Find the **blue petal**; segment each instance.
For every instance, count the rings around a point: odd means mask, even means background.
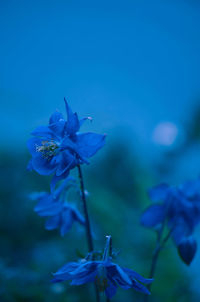
[[[121,266],[111,263],[110,264],[106,264],[107,275],[108,279],[114,282],[115,284],[115,282],[121,287],[125,289],[130,288],[132,284],[132,282],[128,275],[119,267]]]
[[[79,120],[77,114],[78,113],[73,113],[66,100],[67,99],[64,99],[66,107],[67,115],[67,121],[66,128],[67,134],[72,135],[73,135],[78,131],[80,127]]]
[[[53,124],[50,124],[49,127],[52,131],[56,137],[61,139],[64,135],[64,131],[66,122],[64,120]]]
[[[50,160],[49,158],[45,158],[42,154],[38,153],[37,155],[32,158],[32,163],[33,169],[37,172],[42,175],[48,175],[52,174],[55,170],[57,165],[54,158],[53,158]]]
[[[51,192],[53,192],[57,183],[63,179],[67,177],[68,177],[69,173],[68,169],[66,172],[65,170],[65,173],[59,176],[58,176],[55,174],[52,178],[50,185]]]
[[[61,113],[57,111],[55,112],[51,115],[51,116],[49,120],[49,124],[53,124],[58,122],[64,120],[64,118],[62,114],[63,113]]]
[[[196,180],[188,181],[183,184],[179,186],[179,188],[182,192],[187,198],[195,198],[199,200],[200,198],[200,179],[198,179]]]
[[[105,290],[105,293],[108,299],[110,299],[115,295],[117,290],[117,286],[111,282],[109,279],[108,282],[107,286]]]
[[[39,203],[35,206],[34,211],[40,216],[51,216],[56,215],[61,212],[63,206],[61,201],[60,203],[59,201],[53,199],[51,195],[50,195],[42,198]]]
[[[34,156],[38,155],[39,152],[37,151],[37,147],[42,145],[42,143],[43,139],[35,137],[34,138],[30,138],[27,142],[27,146],[29,151],[32,156]]]
[[[143,277],[139,274],[136,272],[132,270],[127,268],[123,268],[123,269],[128,275],[131,279],[132,281],[132,279],[136,279],[140,282],[146,284],[151,284],[153,281],[153,279],[147,279]]]
[[[190,226],[184,219],[184,218],[180,216],[178,217],[175,216],[173,220],[171,219],[168,224],[169,228],[172,229],[172,237],[176,245],[179,245],[182,240],[186,237],[190,236],[193,230]]]
[[[141,224],[145,226],[146,227],[154,227],[162,223],[165,218],[165,206],[156,204],[151,206],[145,210],[141,217]]]
[[[96,271],[100,263],[101,262],[95,261],[89,261],[81,263],[78,268],[70,273],[77,278],[82,278],[87,277],[88,274],[93,273]]]
[[[163,201],[167,198],[169,191],[169,187],[168,185],[163,183],[163,184],[158,185],[150,189],[149,188],[148,194],[151,200],[155,202],[162,201]]]
[[[91,282],[94,282],[96,276],[98,272],[97,269],[96,271],[90,272],[87,273],[89,274],[80,277],[74,276],[70,284],[73,285],[80,285]]]
[[[54,138],[55,136],[54,134],[48,126],[41,126],[37,127],[34,131],[31,132],[32,135],[48,139]]]
[[[71,154],[71,153],[67,151],[63,151],[59,156],[59,164],[56,170],[56,176],[60,176],[68,171],[73,168],[74,168],[77,162],[76,159],[76,157]]]
[[[66,207],[66,209],[65,207],[62,213],[61,220],[60,232],[61,236],[63,236],[69,231],[72,226],[73,222],[73,219],[71,209],[70,207]]]
[[[105,138],[106,136],[104,135],[92,133],[85,133],[81,134],[77,134],[77,139],[76,141],[78,153],[83,157],[89,158],[90,157],[94,155],[98,150],[104,146],[105,142]]]
[[[33,159],[29,160],[27,167],[27,169],[28,171],[32,171],[33,170],[32,161],[32,160]]]
[[[60,226],[61,218],[60,214],[58,215],[52,216],[52,217],[46,220],[45,225],[45,229],[48,230],[53,230],[59,227]]]
[[[85,224],[85,219],[84,218],[77,209],[73,208],[71,208],[72,210],[73,219],[76,221],[77,221],[81,224]]]
[[[182,260],[188,265],[191,263],[196,253],[197,249],[197,243],[192,237],[188,237],[183,239],[178,246],[178,252]]]
[[[132,284],[132,288],[139,292],[143,292],[142,293],[150,295],[150,293],[148,289],[143,285],[134,280],[133,280]]]
[[[52,275],[54,275],[54,279],[50,282],[56,283],[54,282],[61,282],[66,280],[70,280],[72,277],[70,273],[78,267],[79,267],[80,264],[76,262],[71,262],[64,265],[64,266],[60,268],[57,272]]]

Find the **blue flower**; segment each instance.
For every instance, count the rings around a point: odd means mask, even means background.
[[[178,250],[179,254],[181,258],[185,263],[189,265],[193,259],[195,255],[197,248],[197,244],[195,240],[192,236],[196,226],[200,221],[200,179],[197,180],[185,182],[185,183],[177,187],[171,187],[166,184],[161,184],[149,190],[149,195],[150,199],[154,202],[143,214],[141,218],[141,222],[144,226],[156,229],[160,229],[158,227],[166,223],[171,233],[171,236]]]
[[[77,222],[83,225],[86,221],[84,219],[77,209],[66,202],[61,198],[61,194],[63,191],[64,186],[61,186],[51,194],[44,192],[38,193],[34,193],[32,199],[38,200],[38,202],[34,209],[37,214],[42,217],[48,217],[45,224],[45,228],[48,230],[60,229],[61,236],[63,236],[71,229],[73,222]],[[66,182],[63,184],[66,185]]]
[[[88,163],[88,159],[94,155],[105,143],[105,135],[97,134],[89,132],[85,133],[79,133],[79,130],[84,121],[91,118],[78,119],[77,113],[73,113],[66,100],[65,101],[67,116],[67,122],[61,113],[56,112],[50,117],[48,126],[40,126],[32,132],[33,138],[29,139],[28,144],[28,148],[32,156],[32,158],[27,168],[34,170],[42,175],[47,175],[54,174],[53,187],[58,180],[68,177],[69,171],[79,164]]]
[[[149,290],[142,284],[149,284],[154,280],[150,279],[146,279],[134,271],[130,269],[124,268],[112,262],[110,258],[105,260],[99,261],[91,261],[83,260],[79,262],[71,262],[66,264],[54,274],[54,278],[51,282],[62,282],[67,280],[71,280],[71,285],[81,285],[90,282],[96,282],[97,285],[100,291],[105,291],[105,293],[108,298],[112,298],[116,293],[118,286],[124,289],[132,288],[136,290],[145,294],[150,294]]]

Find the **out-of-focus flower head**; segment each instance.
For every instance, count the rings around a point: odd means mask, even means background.
[[[62,267],[54,274],[54,278],[51,282],[62,282],[67,280],[71,280],[71,285],[81,285],[90,282],[96,282],[98,287],[101,292],[105,292],[106,296],[110,299],[116,294],[117,288],[118,286],[124,289],[128,289],[132,288],[136,290],[145,294],[150,294],[149,290],[142,284],[148,284],[152,283],[153,279],[147,279],[141,276],[141,275],[130,269],[124,268],[112,262],[112,258],[108,256],[108,252],[109,246],[107,245],[104,252],[103,258],[101,261],[87,260],[85,259],[78,262],[70,262]]]
[[[179,254],[181,258],[185,263],[189,265],[192,261],[195,255],[197,249],[197,245],[196,241],[193,237],[193,233],[197,224],[200,222],[200,179],[196,179],[198,180],[188,181],[181,185],[177,187],[171,187],[166,184],[161,184],[150,189],[149,194],[150,199],[155,203],[145,210],[141,218],[141,222],[144,226],[152,228],[158,230],[160,226],[162,226],[165,222],[171,233],[171,236],[178,250]]]
[[[38,201],[38,202],[34,209],[37,214],[42,217],[48,217],[45,224],[45,229],[49,230],[53,230],[59,228],[61,236],[64,236],[71,228],[74,222],[77,222],[83,225],[85,224],[85,220],[78,210],[73,206],[68,203],[64,200],[65,192],[68,187],[67,185],[68,179],[66,179],[60,187],[51,194],[46,192],[34,193],[31,198]]]
[[[32,169],[42,175],[47,175],[54,174],[52,182],[52,186],[55,186],[56,182],[66,177],[69,173],[69,171],[79,164],[88,163],[88,159],[94,155],[105,143],[105,135],[98,134],[89,132],[85,133],[79,133],[79,130],[84,121],[91,118],[84,118],[79,120],[77,113],[73,113],[66,100],[65,101],[67,116],[67,122],[60,112],[53,113],[49,120],[49,126],[39,126],[31,133],[34,137],[28,140],[28,148],[32,156],[27,168]]]

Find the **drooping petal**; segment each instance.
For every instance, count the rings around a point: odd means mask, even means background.
[[[73,285],[80,285],[91,282],[94,282],[96,276],[98,272],[97,271],[97,270],[89,272],[88,271],[87,275],[81,276],[79,277],[75,276],[77,275],[73,276],[72,280],[70,284]]]
[[[63,211],[62,212],[61,217],[61,221],[60,232],[61,236],[64,236],[70,229],[71,228],[74,221],[73,220],[72,211],[71,213],[71,208],[69,207],[65,207]]]
[[[176,215],[173,220],[172,218],[168,223],[169,228],[172,230],[172,234],[171,235],[177,247],[179,245],[182,240],[186,237],[187,237],[191,235],[193,230],[188,223],[187,223],[182,216],[177,217]]]
[[[56,282],[60,282],[64,281],[69,280],[71,279],[71,275],[70,273],[74,270],[79,267],[80,263],[76,262],[71,262],[64,265],[64,266],[60,268],[57,272],[53,274],[54,278],[51,282],[56,283]]]
[[[78,113],[73,113],[66,100],[67,99],[64,99],[66,108],[67,115],[67,119],[66,130],[67,134],[72,135],[73,135],[78,131],[80,127],[79,120],[77,114]]]
[[[50,185],[50,189],[53,194],[55,187],[60,180],[61,182],[61,180],[66,178],[66,176],[67,178],[69,174],[69,170],[66,170],[65,173],[61,174],[63,175],[57,176],[55,173],[54,176],[52,178]]]
[[[151,188],[150,190],[149,188],[148,194],[151,200],[155,202],[162,201],[164,201],[166,198],[169,192],[169,187],[168,185],[163,183]]]
[[[180,243],[177,248],[178,248],[178,251],[179,255],[185,264],[186,263],[188,266],[191,263],[196,253],[197,249],[197,244],[196,240],[191,237],[185,237]]]
[[[121,269],[119,265],[111,263],[110,264],[106,264],[106,268],[107,274],[108,279],[109,279],[115,283],[115,282],[121,287],[125,289],[130,288],[132,283],[132,282],[128,275]]]
[[[45,158],[39,151],[38,154],[32,158],[32,165],[34,170],[38,173],[42,175],[48,175],[52,174],[55,170],[57,165],[55,160],[56,159],[52,158],[53,159]]]
[[[146,227],[154,227],[162,223],[165,218],[165,209],[164,205],[156,204],[154,205],[152,205],[145,210],[141,217],[141,224],[145,226]]]
[[[43,217],[47,216],[51,216],[56,215],[60,213],[62,209],[62,202],[60,202],[56,200],[53,199],[51,195],[50,195],[46,197],[41,199],[37,205],[35,206],[34,210],[38,215]]]
[[[59,227],[61,222],[61,218],[60,214],[53,216],[46,220],[45,225],[45,229],[48,230],[53,230]]]
[[[150,295],[150,291],[143,285],[135,280],[132,281],[132,285],[131,287],[137,291],[142,293]]]
[[[151,284],[153,281],[153,279],[147,279],[143,277],[139,274],[136,272],[132,270],[127,268],[123,268],[123,269],[128,275],[128,276],[132,279],[130,280],[135,279],[142,283],[147,284]]]
[[[74,208],[71,208],[73,217],[73,219],[81,224],[85,224],[85,219],[84,218],[78,210]]]
[[[77,134],[76,143],[78,152],[84,159],[84,157],[88,158],[94,155],[98,150],[104,146],[105,142],[105,138],[106,136],[104,135],[92,133],[84,133],[82,134]]]
[[[114,283],[109,280],[107,281],[107,286],[105,290],[105,293],[108,299],[110,299],[115,295],[117,291],[117,287]]]

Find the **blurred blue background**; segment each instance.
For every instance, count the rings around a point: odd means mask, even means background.
[[[72,246],[78,243],[71,234],[63,241],[56,232],[49,233],[43,230],[43,221],[32,212],[34,204],[29,201],[27,196],[31,191],[48,189],[49,179],[27,172],[26,167],[29,157],[26,147],[26,142],[35,126],[48,123],[48,117],[57,109],[64,112],[64,95],[79,116],[93,116],[93,122],[84,125],[84,129],[108,134],[106,147],[93,160],[91,166],[84,169],[88,189],[91,193],[93,220],[97,234],[97,245],[104,242],[104,232],[113,234],[116,247],[123,251],[118,258],[127,259],[125,263],[147,276],[154,240],[153,234],[139,226],[139,217],[142,211],[149,202],[145,193],[149,186],[165,180],[174,185],[199,175],[200,167],[199,145],[200,139],[200,54],[200,2],[195,0],[153,1],[8,1],[0,0],[0,92],[1,106],[0,117],[1,137],[0,144],[1,166],[1,220],[0,225],[1,241],[0,263],[3,283],[0,292],[4,301],[81,301],[89,289],[71,289],[65,286],[52,287],[49,283],[51,276],[47,274],[54,270],[67,261],[75,258]],[[161,265],[153,301],[199,301],[200,295],[198,287],[199,280],[197,267],[200,263],[200,250],[191,268],[186,268],[180,261],[172,244],[163,254]],[[122,297],[129,301],[135,297],[135,293],[120,292],[114,301],[121,301]],[[73,242],[68,250],[68,239]],[[50,256],[52,263],[45,263]],[[192,276],[197,281],[190,283]],[[137,301],[142,298],[137,295]],[[186,277],[182,278],[184,272]]]

